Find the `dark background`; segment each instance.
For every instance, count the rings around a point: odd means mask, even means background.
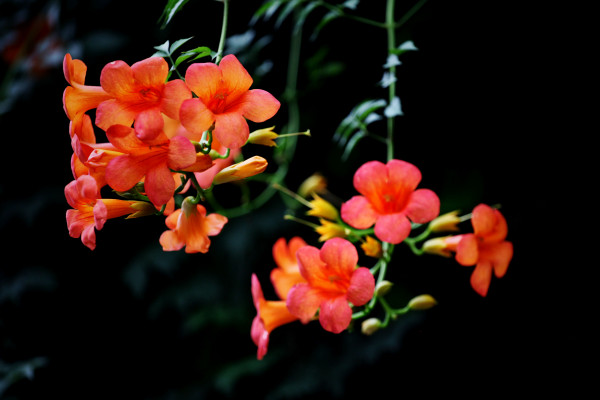
[[[434,256],[415,257],[399,245],[388,277],[397,284],[390,298],[400,306],[417,294],[431,293],[440,303],[428,312],[412,313],[369,338],[356,332],[333,335],[322,330],[318,324],[290,324],[274,330],[266,359],[258,362],[249,329],[255,313],[250,292],[250,275],[256,272],[268,298],[274,299],[267,276],[274,265],[270,249],[277,238],[299,235],[315,246],[317,237],[309,228],[283,219],[287,204],[278,196],[251,214],[230,220],[221,234],[213,239],[209,254],[165,253],[157,241],[165,228],[163,219],[111,220],[97,234],[97,248],[92,252],[67,233],[63,187],[71,181],[68,123],[60,98],[67,84],[62,73],[62,58],[67,51],[87,64],[86,84],[97,85],[103,65],[119,58],[130,65],[153,54],[155,45],[193,36],[188,47],[207,46],[217,49],[221,22],[222,3],[205,0],[190,1],[163,31],[157,22],[165,5],[160,2],[118,1],[0,1],[0,29],[2,92],[0,116],[3,141],[0,220],[2,258],[0,268],[0,399],[66,398],[193,399],[239,398],[249,395],[267,399],[367,396],[447,393],[471,395],[554,392],[560,389],[577,390],[574,358],[584,333],[574,325],[571,278],[557,273],[559,237],[542,223],[551,217],[544,212],[552,197],[546,196],[546,165],[538,156],[546,151],[538,98],[546,96],[534,61],[547,38],[534,28],[537,14],[504,2],[428,2],[400,32],[398,44],[411,39],[419,50],[402,55],[397,88],[404,114],[396,120],[395,157],[415,163],[423,173],[422,187],[433,189],[441,198],[443,212],[458,208],[466,212],[479,203],[501,204],[516,253],[504,279],[493,279],[488,296],[483,299],[469,287],[470,269]],[[305,178],[318,170],[328,177],[330,191],[343,200],[355,194],[351,174],[365,161],[385,158],[385,147],[366,138],[345,162],[331,139],[339,123],[359,101],[388,96],[378,84],[386,56],[386,32],[339,18],[326,26],[314,42],[309,36],[324,13],[321,9],[308,17],[304,30],[298,88],[301,130],[311,129],[312,138],[300,138],[286,183],[294,191]],[[283,98],[292,19],[275,28],[275,18],[256,22],[254,46],[240,52],[257,86]],[[232,0],[228,35],[244,34],[260,2]],[[385,2],[362,2],[355,13],[383,21]],[[288,112],[285,106],[268,124],[285,127]],[[257,72],[262,60],[272,60],[272,69],[264,76]],[[28,43],[18,37],[41,27]],[[397,16],[413,3],[398,1]],[[260,38],[267,40],[262,48],[256,45]],[[372,126],[384,133],[384,124]]]

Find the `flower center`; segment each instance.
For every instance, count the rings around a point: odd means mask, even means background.
[[[227,98],[229,94],[229,93],[222,91],[218,91],[213,97],[208,107],[212,112],[217,114],[225,111]]]

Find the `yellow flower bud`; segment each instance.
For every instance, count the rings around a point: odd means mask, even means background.
[[[379,319],[375,318],[370,318],[365,320],[364,320],[361,325],[361,332],[366,335],[371,335],[377,331],[381,326],[381,322]]]
[[[321,225],[315,228],[315,231],[320,234],[319,241],[323,242],[334,237],[340,237],[345,238],[351,233],[350,230],[339,224],[323,219],[319,219]]]
[[[382,252],[381,243],[377,240],[370,236],[367,236],[364,242],[360,244],[363,251],[364,251],[365,255],[376,258],[381,258]]]
[[[440,237],[427,240],[423,245],[422,249],[425,253],[438,255],[446,257],[450,257],[452,254],[448,247],[446,240],[449,236],[445,237]]]
[[[213,180],[213,184],[216,185],[244,179],[261,173],[265,170],[268,164],[265,158],[258,156],[254,156],[239,163],[226,167],[216,174]]]
[[[338,214],[338,210],[330,203],[317,195],[318,194],[312,193],[314,200],[310,201],[311,209],[305,214],[313,216],[327,219],[332,221],[337,220]]]
[[[409,301],[408,306],[411,310],[426,310],[434,306],[438,303],[432,296],[427,294],[423,294],[415,297]]]
[[[459,211],[457,210],[439,216],[433,220],[429,223],[429,227],[432,232],[438,232],[459,231],[459,228],[456,226],[462,221],[458,216]]]
[[[129,206],[137,211],[127,216],[126,219],[135,218],[151,215],[157,212],[156,207],[150,203],[143,201],[135,201]]]
[[[277,146],[274,140],[279,136],[277,133],[273,132],[274,126],[273,127],[261,129],[254,131],[250,134],[248,139],[248,143],[262,145],[272,147]]]
[[[314,193],[325,193],[327,185],[327,181],[320,173],[315,173],[308,178],[304,181],[303,181],[298,190],[299,195],[305,198]]]

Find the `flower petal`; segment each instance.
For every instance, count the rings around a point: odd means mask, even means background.
[[[164,124],[164,120],[158,108],[150,108],[137,114],[134,125],[136,134],[142,141],[153,141],[163,133]]]
[[[193,98],[191,92],[183,80],[178,79],[167,82],[164,86],[161,103],[161,111],[170,118],[177,120],[179,119],[179,113],[183,101]]]
[[[321,270],[325,267],[325,263],[321,259],[320,255],[320,251],[316,247],[310,246],[304,246],[297,251],[296,256],[298,261],[299,271],[303,278],[307,280],[309,283],[314,280],[315,277],[321,274]]]
[[[215,116],[205,105],[201,100],[195,98],[183,101],[180,108],[179,115],[182,125],[185,129],[194,134],[200,134],[209,129],[215,120]]]
[[[437,195],[432,191],[428,189],[419,189],[414,191],[410,197],[409,202],[405,210],[406,215],[415,223],[425,223],[431,221],[439,215],[440,209],[440,201]]]
[[[346,300],[342,295],[333,299],[325,301],[321,305],[319,313],[319,320],[323,328],[328,331],[334,333],[339,333],[345,330],[349,325],[352,318],[352,311]]]
[[[222,215],[216,213],[212,213],[207,216],[205,221],[207,234],[210,236],[214,236],[219,234],[224,226],[228,222],[228,218]]]
[[[213,63],[194,63],[187,68],[185,78],[185,82],[189,89],[197,95],[201,102],[208,104],[217,92],[220,87],[222,79],[222,75],[221,71],[217,65]]]
[[[163,249],[163,251],[176,251],[180,250],[184,247],[185,243],[177,234],[177,233],[171,230],[166,230],[160,235],[159,242]]]
[[[341,205],[341,219],[356,229],[366,229],[372,226],[375,222],[377,218],[377,214],[365,196],[355,196]]]
[[[129,155],[123,155],[114,158],[107,164],[105,174],[107,184],[116,191],[126,191],[130,189],[139,182],[140,182],[146,173],[147,167],[143,162],[140,162],[139,157],[133,157]]]
[[[371,300],[374,294],[375,282],[374,278],[369,269],[364,267],[359,267],[353,272],[347,294],[347,300],[351,302],[353,305],[362,306]]]
[[[223,84],[229,94],[228,101],[234,101],[249,90],[253,82],[252,78],[248,72],[234,55],[230,54],[223,57],[219,64],[219,68],[221,71],[223,80]]]
[[[168,76],[169,67],[166,61],[161,57],[151,57],[144,60],[134,63],[131,67],[132,76],[136,83],[144,87],[149,87],[162,88]]]
[[[249,120],[259,123],[268,120],[276,114],[280,107],[280,103],[273,95],[266,91],[259,89],[254,89],[247,92],[240,101],[243,116]]]
[[[170,170],[165,163],[160,163],[147,171],[146,173],[144,187],[149,199],[155,206],[160,207],[168,202],[173,196],[176,186],[176,185]]]
[[[228,148],[234,149],[241,148],[246,142],[249,136],[249,128],[247,122],[240,114],[234,113],[223,113],[215,116],[216,120],[213,134],[222,145]]]
[[[393,244],[398,244],[405,240],[408,236],[411,230],[411,226],[410,222],[403,213],[396,213],[394,214],[380,215],[375,224],[374,234],[381,240]]]
[[[369,161],[357,169],[353,178],[353,184],[356,190],[370,200],[378,198],[382,188],[387,184],[387,170],[386,165],[378,161]]]
[[[356,268],[358,261],[358,254],[354,245],[346,239],[340,238],[333,238],[326,241],[323,245],[320,251],[320,257],[323,262],[329,266],[329,268],[337,272],[341,276],[350,278]]]
[[[126,103],[123,103],[115,99],[110,99],[99,104],[96,110],[96,116],[95,123],[97,126],[105,131],[109,129],[113,125],[119,124],[129,127],[132,125],[136,115],[136,112],[130,109]]]
[[[194,145],[186,138],[182,136],[175,136],[169,141],[168,158],[168,165],[171,169],[180,170],[189,166],[196,162],[196,153]]]
[[[513,256],[513,246],[511,242],[505,241],[494,245],[492,249],[493,251],[492,255],[488,258],[491,262],[493,266],[495,276],[498,278],[502,278],[505,274],[511,260]]]
[[[420,182],[422,177],[420,170],[412,164],[402,160],[391,159],[386,165],[387,174],[389,181],[389,185],[395,187],[402,187],[403,192],[408,193],[414,191]]]
[[[456,259],[458,263],[464,266],[471,266],[476,264],[479,258],[479,252],[477,240],[476,236],[473,234],[464,234],[461,239],[457,246],[456,253]]]
[[[471,285],[476,292],[480,295],[484,297],[486,296],[491,282],[492,274],[492,265],[487,261],[479,261],[476,265],[471,276],[470,281]]]
[[[312,289],[307,283],[300,283],[291,288],[286,299],[286,304],[290,313],[300,319],[301,322],[305,324],[309,322],[315,315],[318,310],[323,299],[319,295],[319,291]]]
[[[108,64],[102,69],[100,79],[100,84],[105,91],[114,97],[118,97],[125,96],[134,91],[134,75],[130,66],[122,61],[115,61]]]

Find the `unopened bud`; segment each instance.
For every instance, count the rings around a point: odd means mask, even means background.
[[[381,258],[382,254],[382,250],[381,243],[377,240],[370,236],[367,236],[361,246],[362,249],[367,256],[377,258]]]
[[[389,281],[385,280],[384,280],[376,284],[376,286],[374,292],[375,296],[383,296],[388,293],[391,289],[393,285],[393,283]]]
[[[314,193],[321,193],[325,192],[327,185],[327,181],[320,173],[315,173],[308,178],[304,181],[303,181],[298,190],[299,195],[305,198]]]
[[[439,238],[435,238],[427,240],[423,245],[422,249],[425,253],[438,255],[446,257],[450,257],[452,254],[445,239],[449,237],[441,237]]]
[[[340,237],[345,238],[351,233],[350,230],[339,224],[324,219],[320,219],[321,225],[316,227],[315,231],[321,235],[318,239],[321,243],[334,237]]]
[[[254,156],[239,163],[226,167],[216,174],[213,180],[213,184],[216,185],[244,179],[261,173],[265,170],[268,164],[265,158],[258,156]]]
[[[432,232],[442,232],[459,231],[458,224],[462,221],[458,216],[459,211],[457,210],[442,215],[437,217],[429,223],[429,227]]]
[[[336,220],[339,214],[338,211],[332,204],[318,196],[317,194],[313,193],[313,199],[314,200],[310,201],[311,209],[305,214],[313,216],[327,219],[332,221]]]
[[[370,318],[365,320],[364,320],[361,325],[361,332],[366,335],[371,335],[380,329],[381,325],[381,321],[379,319],[375,318]]]
[[[432,296],[427,294],[423,294],[415,297],[409,301],[408,306],[411,310],[426,310],[434,306],[438,303]]]
[[[277,145],[274,140],[279,136],[277,133],[273,132],[274,126],[273,127],[261,129],[254,131],[250,134],[248,139],[248,143],[261,145],[273,147]]]
[[[130,207],[137,211],[133,213],[126,217],[127,219],[132,218],[136,218],[151,215],[156,213],[156,208],[150,203],[142,201],[136,201],[131,203]]]

